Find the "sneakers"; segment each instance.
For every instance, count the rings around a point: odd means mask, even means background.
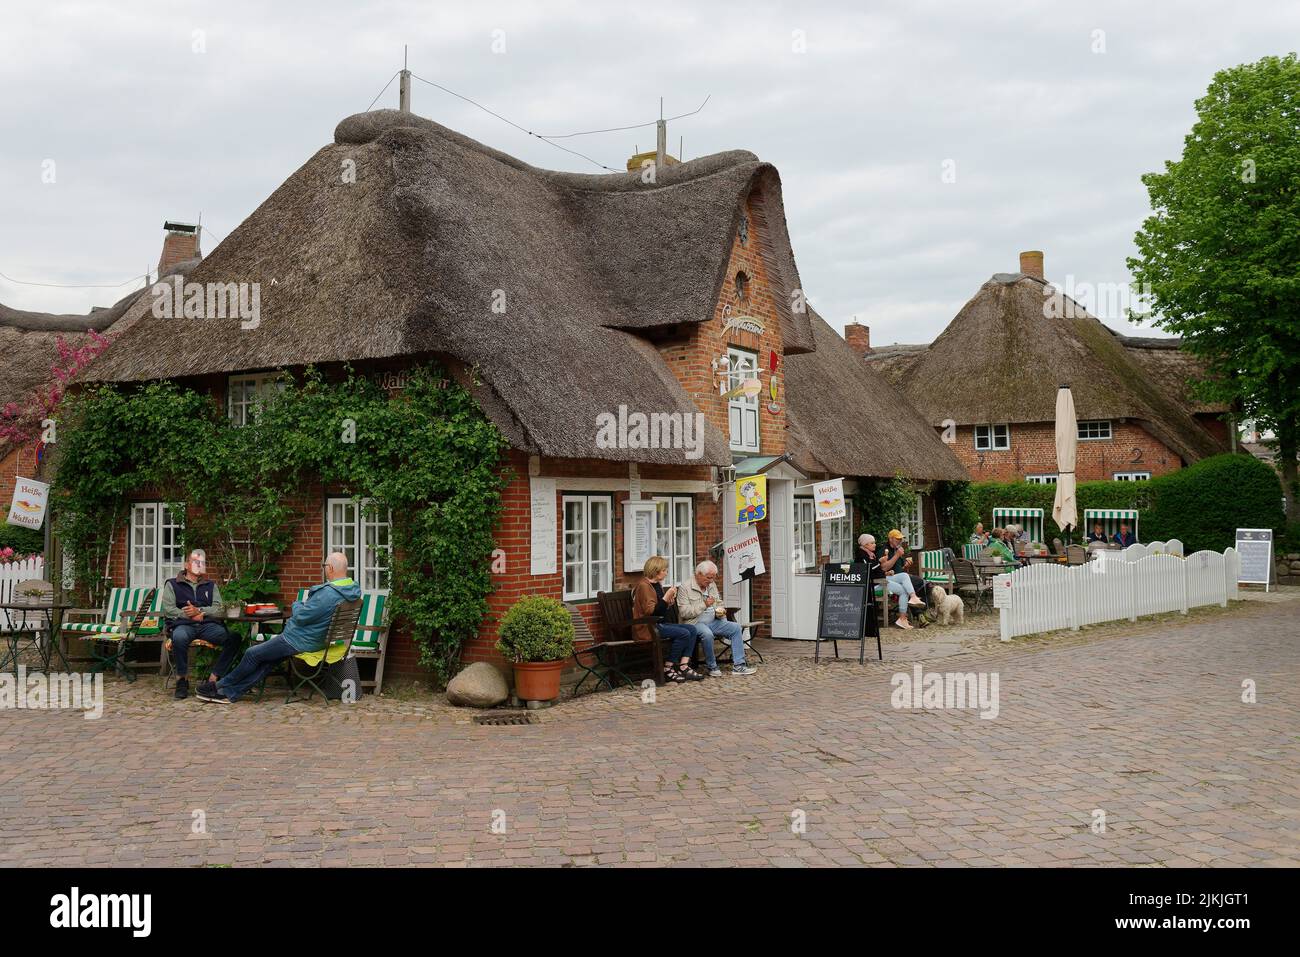
[[[737,666],[733,665],[730,673],[734,676],[749,676],[757,673],[757,669],[746,664],[744,664]]]
[[[183,700],[187,698],[189,693],[189,686],[188,679],[184,677],[179,677],[176,682],[174,697],[177,700]]]
[[[217,689],[215,683],[208,681],[200,685],[196,692],[196,696],[200,701],[231,704],[231,700],[228,697]]]
[[[723,677],[725,673],[719,668],[715,667],[708,672],[708,677],[713,678],[718,678]]]

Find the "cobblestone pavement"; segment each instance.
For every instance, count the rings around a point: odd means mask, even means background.
[[[1300,864],[1300,588],[1287,597],[1069,636],[996,645],[946,641],[933,629],[886,646],[886,662],[812,664],[809,647],[784,645],[755,676],[660,689],[653,704],[632,689],[583,697],[547,711],[530,727],[482,727],[434,698],[366,700],[352,707],[244,702],[230,707],[169,700],[154,679],[108,684],[105,715],[91,722],[74,712],[1,711],[0,744],[5,779],[0,807],[0,865],[129,865],[541,864],[554,865],[1275,865]],[[973,710],[895,710],[890,677],[924,658],[926,670],[997,673],[1000,713],[990,721]],[[1242,703],[1244,679],[1255,681],[1258,702]],[[1094,831],[1095,811],[1105,812],[1105,833]]]

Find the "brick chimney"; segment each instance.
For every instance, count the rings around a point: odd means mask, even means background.
[[[871,351],[869,327],[855,321],[845,325],[844,338],[857,355],[862,356]]]
[[[1044,279],[1043,251],[1022,251],[1020,255],[1020,273],[1042,280]]]
[[[195,225],[169,221],[164,223],[165,234],[164,243],[158,266],[158,270],[160,274],[176,264],[202,256],[199,246],[199,227]]]

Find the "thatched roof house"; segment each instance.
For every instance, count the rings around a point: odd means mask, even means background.
[[[970,477],[953,451],[936,436],[924,417],[904,400],[881,373],[863,362],[850,345],[810,308],[815,351],[788,359],[786,366],[790,402],[788,444],[795,463],[810,474],[845,475],[890,478],[897,474],[932,480],[962,480]]]
[[[1079,419],[1135,424],[1185,465],[1226,449],[1227,428],[1216,422],[1197,421],[1197,414],[1209,419],[1226,410],[1191,400],[1187,381],[1197,372],[1197,361],[1168,340],[1127,338],[1113,331],[1038,275],[1022,272],[993,275],[932,344],[891,346],[869,350],[866,360],[901,388],[935,428],[949,421],[962,428],[997,423],[1026,427],[1054,422],[1057,386],[1070,384]],[[1014,472],[1054,472],[1054,451],[1049,462],[1022,459]]]

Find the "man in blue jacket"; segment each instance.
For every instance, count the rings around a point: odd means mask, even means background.
[[[303,652],[320,651],[324,647],[329,623],[334,609],[340,602],[358,600],[361,596],[361,589],[349,576],[346,556],[339,552],[329,554],[324,566],[326,582],[311,588],[306,599],[294,602],[290,617],[282,633],[249,648],[236,668],[217,682],[206,682],[197,689],[196,696],[206,702],[233,703],[265,677],[276,663]]]
[[[1119,530],[1113,538],[1114,543],[1122,547],[1127,547],[1136,543],[1136,538],[1130,530],[1128,524],[1125,522],[1120,524]]]

